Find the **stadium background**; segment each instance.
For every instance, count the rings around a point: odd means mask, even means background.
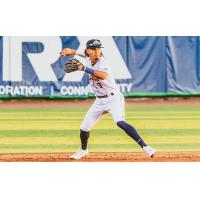
[[[200,87],[200,78],[199,61],[200,57],[199,46],[199,37],[121,37],[101,37],[104,47],[103,52],[105,56],[112,65],[115,78],[122,92],[127,96],[140,96],[193,95],[199,95]],[[63,98],[74,97],[83,97],[87,98],[91,93],[88,83],[87,76],[79,72],[65,76],[63,69],[63,65],[67,58],[65,59],[59,57],[59,51],[63,48],[67,47],[77,49],[84,50],[85,46],[84,41],[92,37],[0,37],[0,93],[1,97],[19,96],[28,97],[34,96],[39,97],[59,97]],[[41,89],[34,92],[34,87]]]

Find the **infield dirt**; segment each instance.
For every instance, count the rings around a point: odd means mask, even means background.
[[[200,162],[200,152],[160,152],[156,154],[154,158],[150,158],[148,157],[143,153],[90,153],[89,155],[82,159],[78,160],[70,160],[68,156],[72,153],[67,152],[69,153],[35,153],[13,154],[4,154],[0,155],[0,162]]]

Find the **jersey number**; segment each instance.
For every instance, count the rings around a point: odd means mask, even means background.
[[[103,88],[101,84],[98,82],[97,85],[101,88]]]

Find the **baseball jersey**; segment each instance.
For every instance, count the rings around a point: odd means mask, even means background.
[[[119,92],[119,90],[116,83],[114,78],[112,74],[112,71],[109,65],[104,58],[105,57],[101,57],[101,58],[96,64],[92,66],[91,63],[90,58],[88,57],[86,57],[86,66],[91,68],[95,70],[107,72],[108,75],[105,80],[103,80],[99,79],[92,75],[89,75],[89,82],[93,91],[94,92],[96,96],[101,96],[108,95],[113,92]]]

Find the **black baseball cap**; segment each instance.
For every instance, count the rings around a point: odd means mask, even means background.
[[[103,48],[100,40],[96,39],[92,39],[90,40],[86,43],[86,47],[87,49],[90,48]]]

